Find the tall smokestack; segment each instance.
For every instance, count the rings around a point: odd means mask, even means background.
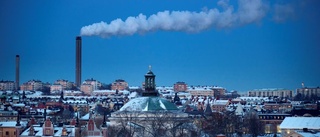
[[[82,54],[82,41],[80,36],[77,36],[76,39],[76,78],[75,83],[76,81],[76,86],[79,88],[81,85],[81,70]]]
[[[15,89],[18,90],[19,90],[19,80],[20,76],[19,78],[20,64],[20,59],[19,55],[16,55],[16,70],[15,85]]]

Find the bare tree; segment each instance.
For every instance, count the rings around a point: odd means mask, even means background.
[[[135,126],[130,125],[130,123],[135,123],[138,119],[137,120],[138,114],[138,113],[131,112],[127,111],[123,111],[121,114],[117,114],[117,121],[116,121],[118,125],[115,125],[119,127],[118,137],[133,137],[137,129]]]
[[[118,114],[114,113],[116,117],[117,129],[114,130],[118,133],[117,137],[123,137],[121,136],[130,137],[136,136],[165,137],[187,137],[192,135],[197,136],[199,135],[195,133],[198,133],[188,117],[184,116],[180,117],[178,113],[168,111],[158,110],[160,111],[137,112],[133,112],[123,111]]]
[[[262,123],[260,123],[259,119],[256,113],[254,112],[249,112],[249,114],[245,116],[244,121],[244,125],[246,133],[250,134],[255,137],[262,133],[263,126]]]

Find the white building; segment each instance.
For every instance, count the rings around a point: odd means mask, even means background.
[[[11,91],[15,90],[15,82],[13,81],[2,81],[4,80],[0,81],[0,90],[4,91],[8,91],[7,90]]]
[[[281,133],[283,137],[288,137],[292,136],[292,135],[297,133],[297,131],[302,131],[307,129],[308,130],[312,130],[319,131],[320,129],[320,117],[286,117],[280,125],[280,127]]]

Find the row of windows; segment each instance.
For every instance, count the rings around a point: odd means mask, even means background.
[[[10,134],[9,130],[8,132],[7,130],[5,133],[6,136],[9,136]],[[16,135],[16,132],[14,130],[13,135]]]
[[[279,120],[286,118],[283,116],[259,116],[259,119],[281,119]]]

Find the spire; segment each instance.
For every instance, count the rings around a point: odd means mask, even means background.
[[[18,113],[17,121],[16,122],[16,126],[21,126],[20,121],[20,114]]]
[[[30,127],[30,129],[28,135],[30,136],[34,136],[34,128],[32,124]]]
[[[207,115],[211,115],[212,113],[211,105],[210,104],[209,99],[208,97],[206,107],[204,111],[204,114]]]
[[[148,71],[146,75],[145,73],[145,91],[142,96],[158,96],[158,92],[156,90],[155,80],[155,76],[153,72],[151,70],[151,65],[149,65],[149,71]]]
[[[62,90],[61,92],[59,101],[61,104],[64,99],[64,94]]]
[[[80,127],[79,118],[79,112],[77,112],[76,123],[77,128],[79,125]]]
[[[107,127],[106,120],[106,112],[104,112],[104,117],[102,127]]]
[[[46,118],[47,114],[46,109],[44,109],[44,121],[46,121]]]

